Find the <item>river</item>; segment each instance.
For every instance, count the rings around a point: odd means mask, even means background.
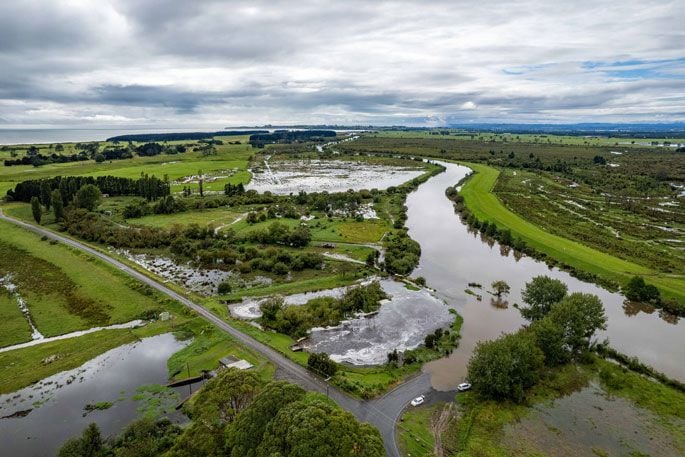
[[[603,301],[608,319],[608,330],[599,334],[599,339],[609,338],[611,345],[620,351],[629,354],[675,378],[685,381],[685,334],[681,324],[671,316],[660,317],[659,310],[624,309],[624,297],[573,277],[567,273],[525,256],[517,259],[512,252],[496,243],[487,243],[469,231],[454,212],[452,204],[445,196],[445,190],[459,182],[470,172],[469,168],[449,163],[442,163],[446,168],[445,172],[429,180],[407,197],[408,216],[407,225],[411,237],[420,243],[422,250],[421,261],[412,276],[423,276],[430,287],[437,289],[441,296],[464,317],[460,346],[448,357],[426,364],[423,370],[431,375],[433,387],[438,390],[451,390],[464,379],[468,360],[477,342],[497,338],[501,333],[516,331],[524,322],[513,303],[521,303],[520,292],[526,282],[539,275],[547,275],[567,283],[570,292],[584,292],[596,294]],[[507,298],[508,306],[492,302],[492,296],[486,291],[494,280],[505,280],[511,287],[511,293]],[[483,296],[482,302],[465,292],[470,282],[483,284],[483,289],[470,288]]]

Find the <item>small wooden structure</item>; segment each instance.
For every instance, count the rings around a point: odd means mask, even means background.
[[[234,368],[241,370],[245,370],[249,369],[253,367],[253,365],[247,361],[243,359],[239,359],[233,356],[227,356],[219,360],[219,365],[221,369]]]

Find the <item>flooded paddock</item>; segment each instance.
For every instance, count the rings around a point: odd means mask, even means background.
[[[685,421],[674,417],[667,419],[661,418],[623,398],[611,396],[594,383],[578,391],[548,403],[533,405],[530,413],[518,422],[505,427],[503,442],[517,455],[537,454],[564,457],[599,455],[647,455],[669,457],[680,456],[678,440],[662,422],[668,420],[678,427],[685,425]]]
[[[0,395],[0,442],[2,446],[2,455],[39,457],[56,455],[58,448],[69,438],[80,435],[83,429],[91,422],[97,423],[104,436],[115,434],[140,415],[141,402],[134,400],[134,396],[140,393],[139,386],[167,383],[167,359],[189,343],[176,340],[172,334],[162,334],[113,349],[87,362],[78,368],[62,372],[44,379],[33,385],[12,393]],[[111,401],[112,407],[85,413],[85,405]],[[188,386],[177,391],[169,400],[175,403],[182,396],[187,394]],[[177,415],[175,419],[180,420],[183,416]]]
[[[379,365],[387,362],[387,354],[395,350],[402,351],[415,348],[424,342],[425,336],[439,328],[448,328],[454,321],[454,315],[449,312],[449,307],[440,299],[423,289],[416,291],[407,289],[404,283],[390,280],[381,280],[382,289],[391,297],[380,308],[377,314],[369,317],[361,317],[348,320],[335,327],[312,329],[309,338],[303,346],[307,350],[313,352],[327,352],[334,361],[358,365]]]
[[[265,160],[264,167],[253,171],[253,179],[246,188],[262,192],[268,191],[277,194],[286,195],[300,191],[311,192],[344,192],[350,189],[357,190],[374,188],[382,190],[392,186],[397,186],[423,174],[423,170],[417,167],[407,167],[373,164],[365,162],[360,162],[336,160],[300,160],[296,161],[279,161],[271,163]]]

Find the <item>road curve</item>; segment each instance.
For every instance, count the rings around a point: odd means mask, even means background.
[[[341,407],[354,415],[358,420],[369,422],[377,427],[382,436],[387,457],[400,457],[395,437],[395,430],[398,419],[410,399],[432,391],[429,375],[423,373],[410,379],[378,399],[367,401],[361,401],[353,398],[317,377],[306,369],[270,347],[241,332],[208,310],[155,280],[139,272],[114,258],[87,245],[44,228],[7,216],[0,210],[0,219],[14,224],[94,256],[147,285],[188,307],[244,345],[262,354],[278,367],[288,379],[306,389],[326,394]]]

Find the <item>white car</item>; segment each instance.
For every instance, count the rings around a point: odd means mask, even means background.
[[[457,389],[462,392],[471,389],[471,387],[472,387],[470,383],[462,383],[457,386]]]
[[[415,398],[409,403],[413,406],[417,406],[422,404],[425,400],[425,396],[423,395],[420,396]]]

